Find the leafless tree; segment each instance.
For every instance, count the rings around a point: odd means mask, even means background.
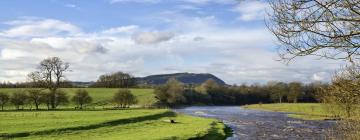
[[[269,17],[267,21],[266,21],[268,28],[277,38],[277,39],[281,44],[278,50],[281,58],[287,62],[296,57],[312,55],[330,59],[343,59],[349,62],[353,62],[360,57],[360,1],[358,0],[273,0],[275,1],[269,0],[271,9],[268,13]]]
[[[38,67],[38,71],[33,72],[28,75],[28,78],[34,83],[41,84],[41,87],[43,87],[50,90],[50,104],[52,109],[55,109],[57,105],[56,104],[56,90],[60,87],[61,83],[64,79],[65,75],[64,76],[64,72],[68,71],[69,65],[69,63],[64,62],[58,57],[53,57],[42,60]]]

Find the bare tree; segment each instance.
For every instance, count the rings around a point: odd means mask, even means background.
[[[0,100],[1,110],[5,110],[4,109],[5,104],[9,101],[9,96],[7,94],[0,92]]]
[[[33,72],[28,75],[28,78],[34,83],[41,84],[41,87],[43,87],[50,90],[50,104],[52,109],[55,109],[57,105],[56,104],[56,92],[59,87],[60,87],[61,83],[61,82],[65,77],[63,73],[67,71],[69,67],[69,63],[63,62],[60,58],[56,57],[52,57],[43,60],[38,67],[38,71]]]
[[[314,55],[322,58],[335,59],[344,59],[354,63],[354,59],[359,59],[360,51],[359,52],[360,44],[360,0],[275,0],[273,1],[269,1],[271,8],[267,22],[267,25],[270,30],[277,38],[281,45],[279,48],[279,52],[282,59],[288,61],[298,56],[303,56]]]

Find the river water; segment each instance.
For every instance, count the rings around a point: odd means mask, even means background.
[[[227,140],[284,140],[282,139],[291,140],[321,140],[326,139],[325,135],[330,127],[334,125],[335,122],[331,121],[308,121],[287,117],[287,113],[274,112],[251,110],[245,109],[238,106],[194,106],[178,109],[173,109],[177,112],[183,113],[195,116],[214,118],[218,119],[222,121],[233,130],[234,135]]]

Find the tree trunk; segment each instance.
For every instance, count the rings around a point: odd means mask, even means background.
[[[282,97],[279,97],[279,103],[282,103]]]
[[[38,110],[38,106],[40,106],[36,103],[35,105],[36,109],[37,110]]]
[[[52,89],[51,92],[51,100],[50,98],[51,109],[55,109],[56,107],[56,99],[55,95],[56,89]]]

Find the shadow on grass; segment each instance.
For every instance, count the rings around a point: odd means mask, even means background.
[[[211,122],[211,127],[208,131],[208,133],[202,136],[199,133],[198,136],[196,138],[192,138],[188,140],[224,140],[229,137],[233,135],[233,130],[229,127],[225,126],[224,128],[219,127],[219,123],[221,122],[213,122],[212,124]]]
[[[152,115],[130,118],[122,119],[109,121],[97,124],[94,124],[83,126],[70,127],[66,128],[52,129],[40,131],[31,132],[11,133],[0,134],[0,138],[9,139],[17,137],[26,137],[32,135],[47,135],[51,133],[56,133],[68,131],[72,131],[87,130],[95,129],[103,127],[107,127],[125,124],[134,123],[150,120],[155,120],[159,119],[163,117],[175,117],[176,115],[176,113],[169,111],[166,112]]]

